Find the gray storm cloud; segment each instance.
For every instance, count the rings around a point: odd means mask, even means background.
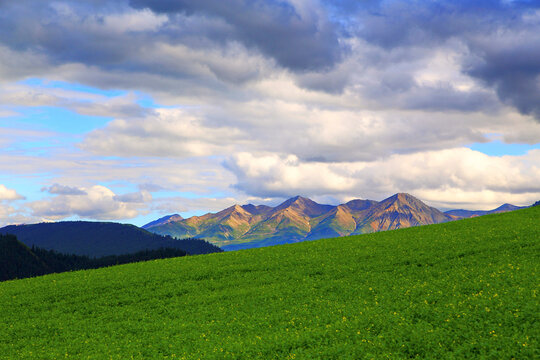
[[[159,1],[134,0],[129,1],[61,1],[52,3],[39,1],[0,3],[0,49],[4,47],[4,74],[24,77],[59,71],[65,76],[76,63],[92,68],[92,76],[70,74],[100,87],[125,86],[133,88],[160,89],[180,93],[206,94],[223,91],[232,92],[230,86],[241,86],[243,82],[265,79],[283,68],[297,77],[297,84],[308,89],[333,93],[355,91],[375,102],[387,103],[392,97],[399,101],[391,105],[418,109],[474,111],[492,106],[495,102],[490,93],[481,89],[458,91],[447,84],[420,84],[410,75],[426,64],[420,60],[433,55],[430,49],[446,51],[456,42],[462,45],[462,55],[457,65],[462,73],[476,79],[495,94],[505,104],[513,106],[521,112],[540,118],[540,65],[540,14],[538,1],[518,2],[496,1],[365,2],[335,1],[249,1],[245,0]],[[31,63],[9,62],[18,55]],[[359,71],[371,74],[371,78],[358,77]],[[233,59],[241,57],[243,66],[235,65]],[[182,86],[167,83],[175,78]],[[265,60],[253,61],[258,56]]]
[[[392,1],[378,3],[374,10],[358,12],[359,22],[364,25],[358,31],[358,36],[370,43],[378,45],[389,53],[398,49],[410,49],[415,52],[421,47],[437,47],[446,42],[456,39],[467,47],[467,56],[463,57],[462,71],[484,83],[494,89],[501,100],[515,107],[524,114],[532,114],[540,121],[540,20],[540,1],[438,1],[422,2]],[[470,105],[457,103],[455,108],[462,108]]]
[[[131,0],[130,4],[136,8],[148,8],[158,13],[171,14],[181,13],[190,15],[200,14],[205,16],[221,18],[230,26],[230,30],[220,36],[220,41],[228,41],[235,40],[258,49],[268,56],[276,59],[281,65],[294,71],[302,71],[308,69],[321,69],[331,67],[340,60],[345,49],[339,40],[339,26],[311,11],[301,12],[292,4],[285,1],[257,1],[235,0],[224,1],[216,0],[203,0],[195,1],[183,0],[177,1]]]

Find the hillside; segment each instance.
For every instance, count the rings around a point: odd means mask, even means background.
[[[25,245],[17,240],[16,236],[10,235],[0,235],[0,281],[3,281],[16,278],[24,278],[46,274],[53,271]]]
[[[5,358],[79,358],[280,359],[512,359],[538,358],[538,278],[540,246],[540,206],[527,209],[441,224],[273,247],[131,264],[96,270],[67,273],[0,283],[0,340],[0,355]]]
[[[52,250],[46,250],[39,248],[32,247],[31,249],[21,242],[13,235],[0,235],[0,281],[25,278],[38,276],[46,274],[86,269],[93,269],[110,266],[135,262],[186,256],[187,252],[181,249],[173,248],[164,248],[149,250],[145,250],[133,253],[118,255],[113,255],[97,258],[91,258],[84,256],[58,253]]]
[[[235,205],[218,213],[173,220],[167,216],[165,222],[158,220],[142,227],[157,234],[179,237],[201,237],[227,250],[232,250],[288,243],[354,234],[360,234],[449,221],[454,218],[426,205],[409,194],[396,194],[380,202],[369,200],[353,200],[337,206],[319,204],[307,198],[296,196],[275,207],[248,205],[241,206]]]
[[[105,222],[68,221],[69,222],[46,223],[27,225],[12,225],[0,228],[0,234],[11,234],[16,236],[18,240],[30,247],[34,246],[49,250],[54,250],[60,253],[82,255],[92,257],[98,257],[134,253],[139,251],[163,248],[175,248],[184,250],[191,254],[201,254],[221,251],[221,249],[202,240],[177,240],[148,232],[133,225]]]

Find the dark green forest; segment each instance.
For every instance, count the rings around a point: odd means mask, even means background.
[[[96,258],[71,254],[63,254],[52,250],[48,250],[33,246],[30,248],[21,242],[13,235],[0,235],[0,281],[38,276],[52,273],[99,268],[129,263],[159,259],[178,257],[189,255],[185,250],[176,248],[163,248],[148,250],[144,250],[129,254],[117,255],[112,255]],[[195,247],[198,240],[187,240],[187,243]]]
[[[154,234],[133,225],[108,222],[68,221],[64,222],[32,224],[28,225],[12,225],[0,228],[0,234],[11,234],[16,236],[19,241],[30,247],[34,246],[64,254],[72,254],[91,257],[102,257],[112,255],[130,254],[149,249],[174,248],[183,250],[191,255],[221,252],[220,248],[201,239],[182,239],[178,240],[171,237]]]

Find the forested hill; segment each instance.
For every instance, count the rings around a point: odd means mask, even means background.
[[[41,275],[51,272],[44,262],[40,259],[25,245],[18,241],[14,235],[0,235],[0,281],[18,278],[22,278]]]
[[[80,255],[92,257],[99,257],[134,253],[139,251],[163,248],[172,248],[181,249],[193,255],[217,252],[222,252],[220,248],[200,239],[175,240],[171,237],[154,234],[133,225],[105,222],[70,221],[72,222],[43,223],[28,225],[12,225],[0,228],[0,234],[14,234],[18,240],[30,247],[34,246],[49,250],[54,250],[60,253]]]
[[[53,250],[47,250],[34,247],[30,248],[21,242],[13,235],[0,235],[0,281],[38,276],[53,273],[57,273],[76,270],[92,269],[135,262],[186,256],[187,252],[181,249],[173,248],[165,248],[150,250],[145,250],[130,254],[118,255],[112,255],[99,258],[91,258],[84,256],[61,254]]]

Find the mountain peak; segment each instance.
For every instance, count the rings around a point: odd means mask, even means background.
[[[241,206],[237,204],[217,213],[210,213],[200,217],[195,217],[170,224],[151,227],[152,231],[179,237],[200,237],[226,247],[228,250],[316,239],[324,237],[333,237],[348,234],[359,234],[377,231],[444,222],[471,215],[459,214],[466,210],[445,214],[421,201],[411,194],[401,192],[393,195],[379,202],[372,200],[353,200],[337,206],[320,204],[300,195],[289,198],[276,207],[248,204]],[[512,209],[513,205],[505,204],[499,210]]]
[[[516,210],[521,208],[521,207],[513,205],[513,204],[506,203],[493,210],[490,211],[493,212],[503,212]]]
[[[402,201],[418,200],[417,198],[407,193],[397,193],[388,198],[397,200]]]
[[[263,205],[259,205],[248,204],[241,206],[243,209],[250,213],[254,215],[258,215],[263,214],[269,212],[272,208],[269,206]]]
[[[178,214],[174,214],[172,215],[168,215],[151,222],[148,223],[142,226],[143,229],[146,229],[155,226],[163,225],[168,223],[175,222],[183,220],[182,216]]]
[[[317,204],[316,202],[308,198],[298,195],[292,198],[294,200],[293,203],[302,204]]]
[[[313,202],[312,200],[305,198],[299,195],[297,195],[286,200],[277,207],[277,208],[281,209],[286,208],[294,204],[297,204],[309,202]]]
[[[372,200],[367,200],[355,199],[343,204],[351,210],[356,211],[358,211],[367,210],[379,202]]]
[[[234,205],[219,212],[216,214],[231,214],[236,213],[244,215],[250,215],[249,211],[248,211],[241,206],[237,204]]]
[[[381,201],[380,203],[389,205],[394,204],[399,207],[406,205],[411,206],[416,208],[420,208],[429,207],[424,203],[420,200],[412,195],[407,193],[397,193]]]
[[[391,207],[396,209],[407,208],[413,208],[417,210],[424,209],[432,209],[430,207],[412,195],[405,193],[397,193],[381,201],[380,204],[387,208]]]
[[[364,231],[377,231],[401,228],[426,224],[431,224],[443,222],[451,220],[451,217],[442,213],[438,210],[427,205],[418,199],[411,195],[406,193],[397,193],[371,207],[366,217],[362,221],[354,232],[361,233]]]
[[[298,195],[285,201],[281,204],[276,207],[274,211],[275,212],[289,208],[293,209],[301,213],[310,217],[319,216],[335,207],[329,205],[325,205],[319,204],[312,200]]]
[[[311,203],[315,203],[314,201],[308,198],[304,197],[300,195],[297,195],[293,197],[287,200],[287,201],[291,201],[293,203],[304,203],[308,202]]]

